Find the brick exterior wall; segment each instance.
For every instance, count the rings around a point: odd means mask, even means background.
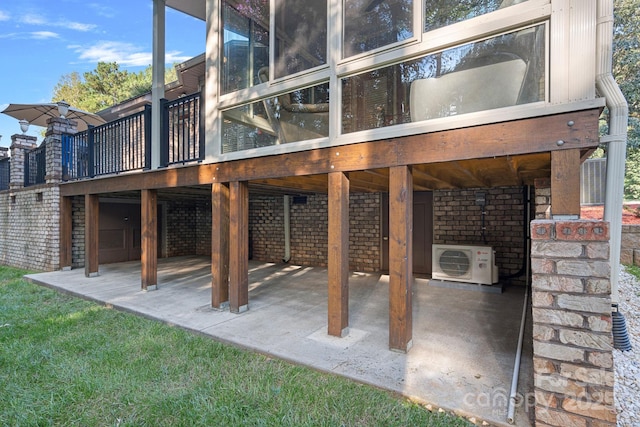
[[[441,190],[433,192],[434,207],[433,242],[437,244],[447,244],[492,246],[496,253],[496,263],[498,267],[500,276],[504,276],[516,273],[522,268],[525,255],[525,233],[524,216],[523,191],[521,187],[500,187],[489,189]],[[482,206],[476,204],[476,196],[478,192],[485,193],[484,220],[485,232],[483,241],[482,230],[483,225],[482,216]],[[515,280],[525,281],[523,277]]]
[[[74,197],[72,201],[72,268],[79,268],[84,267],[85,249],[84,235],[85,231],[85,212],[84,197]]]
[[[166,218],[167,222],[166,227],[167,235],[166,248],[168,257],[190,255],[196,254],[196,234],[197,214],[196,203],[192,201],[174,201],[166,204]]]
[[[622,228],[621,255],[621,263],[629,265],[635,265],[640,266],[640,225],[623,225]]]
[[[328,224],[328,201],[326,195],[308,195],[304,204],[290,203],[290,214],[291,258],[289,262],[296,265],[327,266]],[[377,271],[380,267],[380,210],[381,196],[377,193],[351,193],[350,198],[350,232],[349,269],[359,271]],[[284,256],[284,201],[282,196],[256,196],[250,196],[249,226],[253,258],[268,262],[281,262]]]
[[[610,294],[609,233],[607,222],[578,220],[570,221],[536,220],[531,223],[532,241],[532,303],[534,351],[534,377],[536,404],[535,413],[537,426],[592,427],[616,426],[616,419],[613,397],[613,385],[614,379],[612,349],[613,344]]]
[[[59,187],[54,185],[42,185],[23,189],[8,190],[0,192],[0,264],[26,269],[47,271],[59,269],[59,210],[60,206]]]

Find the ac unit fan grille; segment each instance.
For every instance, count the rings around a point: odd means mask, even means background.
[[[468,255],[464,251],[456,250],[444,250],[440,256],[439,261],[439,265],[442,272],[453,277],[458,277],[466,275],[469,271],[470,267],[470,260]]]

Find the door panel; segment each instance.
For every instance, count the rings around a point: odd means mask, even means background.
[[[132,260],[139,260],[141,256],[141,243],[140,239],[141,231],[141,209],[139,204],[127,203],[101,203],[99,213],[99,263],[104,264],[129,261]]]
[[[414,200],[413,213],[413,273],[420,274],[430,275],[432,271],[432,260],[433,226],[433,196],[432,192],[414,192],[413,196]],[[389,230],[389,205],[388,194],[383,194],[382,203],[383,203],[382,214],[382,271],[388,271],[389,265],[389,244],[388,240]]]

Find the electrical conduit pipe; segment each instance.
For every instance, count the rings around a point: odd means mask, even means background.
[[[282,260],[284,263],[288,263],[291,259],[290,240],[290,197],[286,194],[283,199],[284,201],[283,205],[284,211],[284,238],[285,242],[284,257]]]

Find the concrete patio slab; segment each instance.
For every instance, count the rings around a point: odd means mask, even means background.
[[[494,424],[507,426],[507,409],[524,296],[523,287],[506,286],[502,294],[429,286],[427,279],[415,279],[413,303],[413,348],[405,355],[388,349],[388,276],[376,273],[351,273],[349,281],[349,334],[343,338],[327,336],[327,269],[249,262],[249,310],[240,314],[210,308],[210,260],[200,257],[181,257],[158,260],[158,290],[142,291],[140,287],[140,262],[132,262],[100,266],[99,277],[86,278],[82,269],[34,274],[26,277],[33,282],[141,315],[205,334],[222,341],[390,390],[432,405]],[[526,398],[517,406],[515,426],[531,427],[531,408],[526,404],[532,392],[531,327],[528,321],[520,373],[519,393]]]

